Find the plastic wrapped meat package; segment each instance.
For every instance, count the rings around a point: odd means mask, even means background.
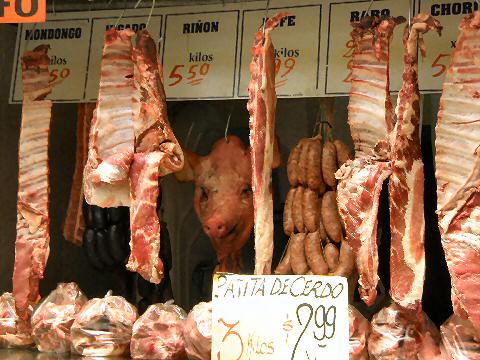
[[[128,354],[133,325],[138,316],[137,309],[123,298],[119,296],[113,296],[108,293],[104,298],[95,298],[87,302],[78,315],[71,328],[72,344],[74,350],[79,354],[85,356],[119,356]]]
[[[349,355],[350,353],[349,360],[368,360],[367,340],[370,333],[370,324],[366,318],[353,306],[349,304],[348,312],[349,310]]]
[[[436,360],[442,358],[439,345],[440,343],[440,335],[438,330],[426,314],[422,311],[407,311],[394,303],[375,314],[371,322],[371,334],[368,340],[368,349],[371,359],[388,360],[398,359],[407,360]]]
[[[187,318],[184,331],[187,355],[190,360],[210,360],[211,356],[212,334],[212,307],[211,302],[203,302],[198,304],[192,309]]]
[[[145,313],[137,319],[133,327],[133,332],[130,347],[131,357],[135,359],[177,360],[186,358],[185,343],[183,333],[185,321],[187,315],[184,310],[177,306],[172,304],[167,303],[165,304],[156,304],[149,306]]]
[[[441,335],[444,347],[445,359],[460,360],[480,360],[480,338],[469,321],[463,319],[456,315],[452,315],[440,328]]]
[[[76,283],[60,283],[36,308],[33,313],[31,322],[32,324],[32,336],[40,352],[51,352],[62,353],[70,351],[71,345],[70,329],[77,315],[88,300]]]
[[[26,347],[34,343],[29,333],[23,332],[18,333],[20,321],[15,308],[15,299],[11,293],[5,293],[0,296],[0,347]]]

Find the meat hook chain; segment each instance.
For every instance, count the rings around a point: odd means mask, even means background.
[[[228,132],[230,124],[231,117],[234,109],[234,105],[235,105],[234,101],[232,101],[232,106],[229,113],[227,120],[225,131],[224,137],[226,142],[228,143],[228,138],[227,140]]]
[[[120,21],[124,15],[127,9],[127,0],[124,0],[124,8],[122,12],[116,22],[114,26],[116,29]]]
[[[370,10],[372,6],[374,0],[370,0],[370,2],[366,12],[368,15],[368,13]]]
[[[263,25],[263,41],[265,41],[265,33],[266,23],[268,18],[268,14],[270,2],[270,0],[266,0],[266,4],[265,15]]]
[[[155,7],[156,0],[152,0],[152,4],[147,21],[146,26],[148,28],[151,18],[153,11]],[[143,0],[138,0],[135,6],[134,5],[134,9],[137,9],[140,4]]]
[[[411,21],[412,9],[412,0],[409,0],[409,4],[408,21],[408,27],[410,30],[411,25]]]

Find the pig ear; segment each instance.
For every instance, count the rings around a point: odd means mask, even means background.
[[[279,143],[277,134],[275,136],[273,148],[273,160],[272,167],[273,169],[277,168],[281,165],[282,161],[282,157],[281,155]]]
[[[185,182],[189,182],[194,181],[195,177],[195,173],[194,169],[199,163],[201,159],[201,156],[192,151],[187,149],[183,149],[184,157],[184,165],[183,169],[175,173],[175,177],[176,177],[178,181]]]

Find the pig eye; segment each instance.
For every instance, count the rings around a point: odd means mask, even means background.
[[[205,201],[208,200],[208,193],[204,187],[202,187],[201,190],[201,201]]]
[[[250,185],[246,186],[242,191],[242,195],[246,197],[250,195],[252,193],[252,189]]]

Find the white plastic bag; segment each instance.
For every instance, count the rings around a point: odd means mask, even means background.
[[[5,293],[0,296],[0,347],[27,347],[33,344],[33,340],[30,334],[30,328],[26,329],[25,326],[20,326],[21,322],[16,312],[15,305],[15,299],[11,293]]]
[[[194,360],[210,360],[211,356],[212,332],[212,307],[211,302],[203,302],[198,304],[192,309],[187,318],[184,331],[184,334],[186,346],[186,351],[189,359]]]

